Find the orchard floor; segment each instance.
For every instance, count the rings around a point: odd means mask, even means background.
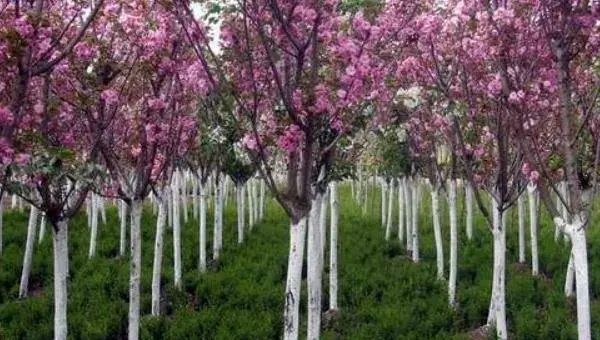
[[[370,213],[364,216],[351,200],[349,188],[343,188],[342,194],[339,254],[341,311],[337,318],[324,325],[323,339],[469,339],[472,331],[485,323],[489,302],[492,256],[491,237],[483,220],[476,215],[474,240],[469,242],[464,234],[463,209],[461,205],[458,287],[458,307],[455,312],[447,307],[446,283],[435,279],[435,255],[428,198],[425,194],[420,217],[422,259],[420,264],[412,263],[394,233],[392,242],[384,242],[377,201],[369,204]],[[197,222],[190,219],[182,229],[184,279],[182,292],[173,289],[172,248],[170,235],[167,231],[164,255],[162,318],[150,318],[150,289],[155,223],[148,209],[143,216],[142,339],[278,339],[282,330],[283,294],[286,275],[289,220],[271,201],[265,220],[248,233],[246,242],[239,247],[236,243],[235,206],[230,202],[225,212],[224,247],[220,264],[212,263],[208,273],[198,273]],[[107,225],[101,225],[96,258],[87,259],[89,235],[84,214],[77,215],[70,226],[69,338],[74,339],[126,339],[127,325],[128,277],[128,258],[118,258],[118,223],[116,210],[110,208]],[[563,288],[569,250],[561,241],[558,245],[553,239],[553,232],[547,217],[543,216],[540,234],[540,264],[543,275],[533,279],[527,265],[517,265],[516,214],[511,213],[508,235],[507,309],[510,337],[516,339],[576,339],[575,301],[564,299]],[[30,285],[30,298],[17,300],[22,258],[26,235],[27,213],[7,211],[4,216],[4,252],[0,257],[0,339],[52,339],[52,244],[49,230],[40,246],[36,245]],[[595,216],[589,235],[593,338],[600,339],[600,244],[599,217]],[[448,260],[448,218],[443,218],[445,256]],[[328,305],[327,268],[324,274],[323,309]],[[378,193],[368,192],[371,199],[381,197]],[[209,227],[209,256],[211,247],[212,233]],[[305,300],[300,307],[305,314]],[[442,217],[448,215],[444,205]]]

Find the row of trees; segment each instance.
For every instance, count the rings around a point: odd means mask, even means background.
[[[394,149],[414,159],[402,172],[428,177],[434,202],[446,183],[451,206],[456,206],[457,178],[464,179],[469,203],[472,196],[488,222],[494,238],[494,280],[488,323],[496,328],[499,338],[507,338],[504,295],[506,235],[502,217],[528,187],[537,190],[559,229],[571,239],[580,339],[590,339],[590,325],[586,233],[588,205],[582,192],[595,187],[600,151],[596,130],[598,7],[590,1],[431,1],[343,2],[339,1],[249,0],[228,4],[208,3],[208,17],[199,17],[188,2],[98,0],[87,2],[37,0],[28,2],[0,1],[0,165],[2,190],[19,195],[43,212],[53,229],[55,266],[55,338],[66,339],[67,224],[91,192],[123,201],[131,215],[129,339],[138,339],[141,253],[140,223],[142,204],[151,192],[159,204],[159,221],[164,221],[170,182],[179,187],[178,166],[193,170],[202,212],[208,177],[214,181],[216,210],[222,209],[223,173],[227,173],[238,188],[257,170],[270,192],[290,218],[290,249],[284,311],[284,339],[298,338],[301,273],[306,239],[308,264],[308,339],[319,339],[321,312],[321,276],[324,258],[320,210],[329,184],[347,176],[347,162],[360,159],[365,132],[383,126],[403,127],[407,147]],[[414,262],[419,260],[416,177],[402,180],[402,196],[414,203],[406,210],[408,242]],[[457,209],[451,208],[450,305],[455,304]],[[179,206],[173,205],[175,250],[180,237]],[[206,23],[220,20],[219,50],[213,49],[214,34]],[[175,254],[175,285],[181,283],[180,254]],[[566,208],[560,215],[550,197],[553,190]],[[491,212],[480,196],[485,190],[494,201]],[[566,191],[555,188],[559,181],[566,182]],[[200,213],[200,229],[207,227]],[[178,203],[179,189],[171,192]]]

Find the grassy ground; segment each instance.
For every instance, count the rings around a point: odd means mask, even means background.
[[[458,284],[459,307],[456,312],[447,307],[446,283],[435,280],[435,256],[428,197],[424,197],[421,218],[422,244],[422,264],[412,264],[394,235],[394,241],[385,244],[376,203],[372,204],[371,213],[363,216],[351,200],[348,188],[343,188],[342,195],[340,234],[340,303],[342,310],[337,319],[329,323],[323,333],[324,339],[467,339],[470,331],[485,323],[489,302],[492,255],[491,236],[481,218],[476,216],[474,241],[466,241],[461,217]],[[163,281],[163,318],[149,318],[154,222],[148,210],[143,216],[142,331],[142,339],[277,339],[281,332],[289,224],[284,214],[274,205],[269,205],[267,218],[252,231],[242,246],[236,245],[235,206],[229,205],[225,212],[224,248],[221,263],[212,265],[207,274],[197,272],[197,223],[192,220],[182,228],[183,238],[184,289],[182,293],[173,288],[172,250],[170,233],[166,235]],[[70,235],[69,336],[73,339],[125,339],[127,326],[128,258],[118,259],[118,224],[116,210],[110,208],[107,226],[101,226],[96,259],[87,259],[89,235],[84,214],[71,222]],[[516,215],[509,224],[509,241],[507,293],[509,331],[514,339],[576,339],[575,302],[564,299],[563,286],[569,249],[561,243],[556,245],[548,218],[543,215],[540,236],[540,264],[543,275],[537,279],[530,276],[528,267],[515,264],[517,257]],[[0,258],[0,339],[52,339],[52,244],[49,233],[40,246],[36,245],[29,298],[21,301],[16,298],[26,233],[27,215],[19,212],[6,212],[4,218],[4,253]],[[589,232],[593,336],[600,339],[600,305],[598,295],[600,291],[600,233],[596,228],[597,216]],[[444,217],[445,254],[448,259],[448,219]],[[327,280],[325,280],[323,302],[327,306]],[[209,249],[212,235],[209,229]]]

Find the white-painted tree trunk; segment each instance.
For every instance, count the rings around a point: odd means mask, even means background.
[[[167,216],[168,226],[169,228],[173,228],[173,222],[174,214],[173,212],[174,206],[173,202],[174,204],[173,194],[174,196],[173,190],[170,190],[170,193],[167,195],[169,195],[167,199],[168,201],[168,209]]]
[[[222,233],[222,208],[223,204],[222,193],[222,182],[215,184],[215,190],[214,207],[215,205],[214,214],[214,223],[213,246],[213,260],[218,260],[220,256],[221,245]]]
[[[320,227],[321,205],[324,195],[319,192],[312,202],[308,230],[307,267],[308,310],[307,339],[312,340],[318,340],[320,337],[321,312],[322,274],[322,266],[321,262],[323,257],[321,243],[321,229]]]
[[[560,198],[558,194],[556,196],[556,209],[558,213],[562,216],[564,216],[562,211],[563,209],[563,205]],[[556,242],[558,242],[561,233],[559,225],[555,225],[555,230],[554,237]],[[561,189],[562,182],[557,183],[557,188],[562,194],[562,187]]]
[[[257,179],[253,179],[252,191],[253,193],[253,205],[255,221],[255,224],[257,224],[260,218],[259,213],[259,198],[258,187],[258,183]]]
[[[525,242],[526,244],[525,235],[525,207],[524,194],[521,194],[518,198],[517,202],[518,210],[518,221],[519,253],[519,263],[526,263],[526,254],[525,256],[526,249]]]
[[[245,215],[244,204],[244,196],[243,185],[240,183],[236,185],[237,212],[238,232],[238,244],[243,243],[244,237],[244,219]]]
[[[206,184],[200,183],[199,184],[200,195],[199,200],[199,259],[199,263],[198,267],[201,272],[205,272],[207,263],[206,262],[207,258],[206,239],[206,218],[207,210],[206,193],[205,188]]]
[[[62,220],[57,223],[55,230],[53,227],[53,247],[54,251],[53,255],[54,275],[54,340],[67,340],[67,325],[67,289],[69,260],[68,255],[68,220]]]
[[[327,209],[329,201],[328,197],[329,193],[328,189],[322,196],[320,200],[321,205],[320,209],[319,222],[320,240],[322,257],[324,256],[326,249],[327,223],[327,219],[328,209]],[[321,261],[323,267],[325,262],[323,258]]]
[[[388,193],[389,193],[388,202],[386,223],[386,227],[385,238],[387,242],[390,239],[392,230],[393,205],[394,191],[395,193],[394,183],[394,179],[391,179],[389,184]]]
[[[192,190],[193,190],[192,198],[193,210],[193,217],[196,221],[197,220],[199,216],[198,205],[198,182],[197,178],[193,177],[192,178],[192,182],[193,186]]]
[[[432,212],[434,235],[436,247],[437,271],[437,277],[440,281],[444,279],[444,263],[443,244],[440,219],[439,194],[439,188],[433,186],[431,192]]]
[[[46,215],[44,214],[42,214],[40,221],[40,227],[38,243],[42,244],[45,235],[46,223]],[[1,205],[1,201],[0,203]],[[1,220],[1,216],[0,218]]]
[[[160,314],[161,279],[163,252],[163,246],[164,242],[163,239],[166,220],[166,211],[168,207],[167,196],[165,194],[168,190],[168,188],[164,188],[161,195],[157,198],[159,206],[157,219],[155,241],[153,266],[152,281],[151,312],[151,316],[159,316]]]
[[[264,180],[261,180],[260,183],[260,200],[259,219],[263,220],[262,219],[264,218],[265,202],[265,190],[266,192],[265,184]]]
[[[125,255],[126,247],[126,240],[127,214],[127,205],[124,201],[120,200],[119,203],[121,208],[120,227],[120,233],[119,250],[119,254],[121,257]],[[166,200],[169,198],[163,198]]]
[[[536,184],[530,183],[527,188],[528,196],[529,209],[530,223],[530,233],[531,255],[532,275],[536,276],[539,272],[539,266],[538,243],[538,216],[537,212],[538,204],[536,188]]]
[[[22,273],[20,283],[19,294],[19,298],[23,298],[27,296],[28,292],[28,287],[29,277],[31,272],[31,268],[33,259],[33,255],[37,223],[39,211],[35,206],[31,206],[28,224],[26,245],[23,263]]]
[[[339,209],[339,200],[337,186],[337,182],[330,182],[330,203],[331,207],[330,218],[330,248],[329,287],[329,306],[330,310],[338,310],[338,272],[337,249],[338,231]]]
[[[179,183],[181,190],[180,194],[181,204],[183,208],[184,225],[185,224],[187,224],[189,216],[188,213],[188,197],[187,182],[186,177],[184,172],[180,171],[178,171]]]
[[[567,297],[573,297],[574,295],[575,279],[575,271],[574,260],[572,252],[570,253],[569,259],[566,273],[564,289],[565,295]]]
[[[572,245],[572,254],[574,259],[577,303],[578,338],[581,340],[586,339],[591,339],[591,332],[589,286],[587,243],[586,231],[581,220],[579,219],[568,228]]]
[[[130,252],[131,256],[130,263],[130,284],[129,289],[128,340],[139,340],[140,299],[141,264],[141,230],[142,200],[138,199],[134,199],[131,203],[130,244]]]
[[[106,208],[105,203],[105,199],[102,197],[97,195],[96,198],[97,209],[100,213],[100,216],[102,220],[102,224],[105,225],[106,225],[107,221]]]
[[[90,194],[86,201],[86,208],[87,224],[88,228],[91,228],[92,226],[92,221],[93,217],[92,216],[93,198],[93,194],[94,193]]]
[[[181,289],[182,266],[181,259],[181,220],[180,205],[182,200],[180,196],[181,184],[180,185],[181,176],[179,171],[174,171],[172,180],[173,220],[173,249],[174,253],[173,257],[174,265],[174,284],[176,288]]]
[[[466,229],[467,239],[472,241],[473,233],[473,188],[470,182],[466,182],[465,189],[465,194],[466,216]]]
[[[488,315],[488,325],[496,328],[497,338],[503,340],[507,339],[506,309],[505,302],[505,268],[506,246],[506,231],[502,226],[502,215],[495,200],[493,200],[493,238],[494,260],[493,268],[492,291],[489,314]]]
[[[448,282],[449,298],[449,305],[454,308],[456,305],[456,291],[457,283],[458,261],[458,233],[457,210],[457,196],[456,179],[449,179],[449,188],[448,192],[449,200],[450,235],[450,255],[449,278]]]
[[[89,246],[88,257],[90,258],[94,257],[96,252],[97,237],[98,231],[98,199],[95,193],[91,193],[91,213],[92,219],[91,223],[90,240]]]
[[[420,259],[419,220],[419,184],[416,178],[412,182],[412,188],[411,192],[412,200],[411,198],[412,210],[412,226],[411,230],[412,234],[412,258],[413,262],[418,263]]]
[[[304,250],[306,238],[307,220],[306,216],[297,222],[291,224],[290,231],[290,239],[286,286],[285,298],[284,321],[284,332],[283,336],[284,340],[297,340],[299,333],[299,319],[300,317],[299,308],[301,296],[302,272],[302,267],[304,254]]]
[[[248,206],[249,226],[250,231],[254,225],[255,221],[254,217],[254,213],[253,204],[254,206],[252,191],[252,180],[248,180],[246,187],[246,191],[248,200],[247,204]]]
[[[17,197],[14,193],[11,198],[11,209],[13,210],[17,208],[17,202],[18,204]]]
[[[2,255],[3,251],[3,220],[4,206],[3,202],[4,198],[4,195],[0,196],[0,255]]]
[[[385,182],[382,178],[381,183],[381,227],[383,228],[387,227],[386,226],[387,209],[386,198],[387,186]]]
[[[404,226],[405,222],[404,207],[405,202],[404,193],[404,181],[402,178],[398,178],[398,237],[400,244],[403,244],[404,238]]]
[[[405,201],[404,205],[406,209],[406,243],[407,251],[412,251],[413,242],[412,233],[412,191],[411,184],[412,180],[410,177],[406,177],[404,184],[405,194],[404,193]]]

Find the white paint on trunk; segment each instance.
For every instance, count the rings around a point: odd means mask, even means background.
[[[0,255],[2,254],[3,250],[3,220],[4,206],[3,202],[4,198],[3,196],[0,196]]]
[[[574,295],[575,279],[575,271],[574,260],[572,252],[570,254],[567,268],[566,273],[564,289],[565,295],[567,297],[573,297]]]
[[[88,228],[91,228],[92,224],[92,203],[93,193],[89,195],[89,196],[86,200],[86,208],[87,224]]]
[[[30,212],[28,224],[26,245],[23,263],[22,273],[20,283],[19,294],[19,298],[23,298],[27,296],[28,292],[28,284],[33,258],[33,254],[37,224],[37,220],[39,212],[37,208],[32,205],[30,208]]]
[[[432,187],[431,192],[432,215],[433,221],[434,236],[436,247],[437,271],[437,277],[440,281],[444,279],[444,263],[443,244],[440,219],[439,194],[439,188],[435,187]]]
[[[105,200],[103,197],[99,196],[97,196],[96,199],[98,207],[97,209],[99,210],[103,225],[106,225],[107,221],[106,208],[105,204]]]
[[[16,209],[17,205],[17,197],[14,193],[11,198],[11,209]]]
[[[254,206],[252,191],[252,180],[247,181],[246,189],[248,201],[247,203],[248,207],[249,221],[249,229],[251,230],[254,225],[255,221],[254,217],[254,213],[253,204]]]
[[[329,191],[325,192],[320,199],[320,204],[319,227],[320,236],[321,252],[324,256],[326,250],[327,220],[327,215],[328,197]],[[322,266],[324,266],[324,260],[321,261]]]
[[[223,204],[222,195],[222,182],[215,184],[215,190],[214,207],[215,205],[214,214],[214,222],[213,245],[213,260],[218,260],[220,256],[221,245],[222,235],[222,208]]]
[[[179,170],[173,173],[172,183],[173,217],[173,249],[174,253],[173,257],[174,265],[174,284],[176,288],[181,289],[182,266],[181,259],[181,216],[180,209],[181,199],[180,194],[181,186],[180,182],[181,178]]]
[[[398,178],[398,238],[401,245],[404,239],[404,225],[405,221],[404,210],[404,200],[405,202],[404,193],[404,181],[402,178]]]
[[[151,316],[159,316],[160,314],[161,278],[164,240],[163,240],[166,218],[166,211],[168,207],[168,204],[165,193],[169,191],[166,186],[160,195],[157,199],[159,204],[156,228],[153,265],[152,282],[151,311]]]
[[[258,181],[255,179],[253,179],[252,191],[253,195],[253,205],[255,221],[255,225],[259,220],[260,219],[259,212],[259,204],[258,185]]]
[[[131,204],[130,243],[130,252],[131,256],[130,263],[129,307],[128,322],[128,340],[139,340],[140,299],[141,264],[141,228],[142,200],[134,199]]]
[[[412,236],[412,197],[411,182],[411,178],[407,177],[404,183],[405,191],[405,196],[404,194],[405,199],[406,217],[406,243],[407,251],[411,252],[413,243]]]
[[[265,202],[265,190],[266,192],[265,184],[264,180],[261,180],[260,183],[260,200],[259,219],[263,220],[262,219],[264,218]]]
[[[321,278],[322,272],[322,267],[321,263],[322,259],[321,234],[320,226],[321,202],[323,198],[323,194],[318,193],[311,203],[311,208],[308,229],[307,267],[308,310],[307,340],[316,340],[320,338],[321,308],[321,304],[322,282]]]
[[[53,246],[54,252],[53,256],[54,274],[54,340],[67,340],[67,325],[67,287],[69,262],[68,253],[68,220],[62,220],[57,223],[55,230],[53,227]]]
[[[89,246],[88,257],[91,258],[95,256],[97,239],[98,229],[98,200],[96,194],[92,192],[91,197],[91,214],[92,218],[91,222],[90,241]]]
[[[40,227],[38,243],[42,244],[45,235],[46,223],[46,215],[42,213],[42,215],[40,221]],[[1,202],[0,200],[0,204],[1,206]],[[1,216],[0,218],[1,220]],[[0,223],[1,225],[1,221]]]
[[[181,204],[183,208],[184,225],[185,224],[187,224],[188,220],[188,201],[187,182],[186,177],[183,172],[179,171],[178,172],[179,184],[181,188],[180,199],[181,197]]]
[[[388,193],[389,191],[388,204],[387,211],[386,226],[386,230],[385,237],[386,241],[390,239],[392,230],[393,205],[394,191],[395,193],[394,183],[394,179],[391,179],[389,184]]]
[[[538,241],[538,216],[537,212],[538,206],[538,200],[537,196],[536,185],[530,182],[527,189],[530,221],[530,235],[531,253],[532,275],[538,275],[539,271]],[[558,227],[555,229],[558,230]]]
[[[418,179],[415,178],[412,182],[411,199],[411,209],[412,225],[411,229],[412,235],[412,258],[413,262],[418,263],[420,260],[419,224],[419,186]]]
[[[299,309],[301,294],[302,277],[301,279],[305,243],[306,239],[307,219],[305,216],[296,223],[292,223],[290,229],[290,239],[286,286],[285,297],[284,322],[284,332],[283,336],[284,340],[297,340],[299,333],[299,317],[300,319]]]
[[[591,339],[591,332],[589,286],[588,261],[587,252],[587,243],[586,230],[581,220],[579,219],[568,228],[572,244],[572,254],[574,259],[577,303],[577,312],[578,334],[578,339]]]
[[[120,235],[119,250],[119,254],[121,257],[125,255],[126,247],[126,240],[127,214],[127,205],[124,201],[120,200],[119,203],[121,208],[120,213],[121,213],[120,220]],[[166,197],[165,200],[167,199]]]
[[[468,240],[472,240],[473,234],[473,188],[471,184],[467,181],[465,188],[465,194],[466,216],[466,232]]]
[[[244,206],[244,196],[243,185],[240,183],[236,185],[236,196],[238,228],[238,244],[243,243],[244,237],[244,219],[245,215]]]
[[[337,186],[337,182],[330,182],[330,203],[331,207],[330,220],[330,248],[329,287],[329,306],[330,310],[338,310],[338,272],[337,249],[338,231],[339,209],[339,200]]]
[[[449,292],[449,302],[450,306],[455,307],[456,305],[456,290],[457,284],[458,262],[458,234],[457,211],[457,195],[456,180],[452,178],[449,182],[449,206],[450,228],[450,262],[448,286]]]
[[[521,194],[518,198],[517,202],[518,212],[518,227],[519,249],[519,263],[526,263],[526,257],[525,253],[526,247],[525,242],[526,244],[525,235],[525,207],[524,194]]]
[[[507,339],[506,309],[505,302],[505,268],[506,246],[506,231],[502,226],[502,215],[495,200],[493,200],[493,238],[494,260],[493,268],[492,291],[489,314],[488,315],[488,326],[495,327],[497,334],[497,338],[503,340]]]
[[[387,211],[386,196],[386,192],[387,186],[384,179],[381,179],[381,227],[385,229],[386,223]]]
[[[198,182],[197,178],[193,177],[192,178],[192,182],[193,186],[192,190],[193,190],[192,198],[193,210],[193,218],[197,220],[199,215],[198,214]]]
[[[206,239],[206,218],[207,210],[206,193],[205,188],[206,184],[200,183],[199,186],[200,193],[199,204],[199,242],[199,269],[201,272],[205,272],[207,263],[206,262],[207,258]]]

